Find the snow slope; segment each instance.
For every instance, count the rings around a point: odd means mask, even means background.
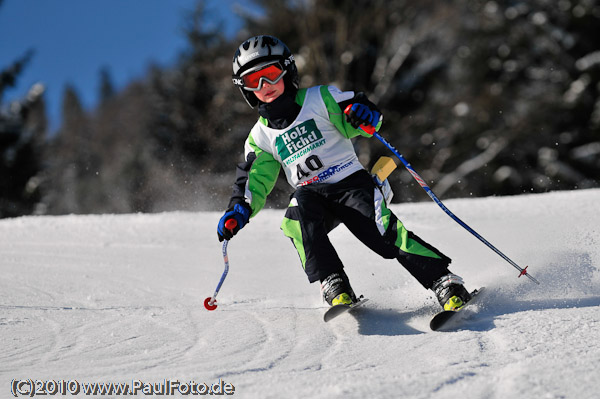
[[[468,288],[488,287],[458,332],[433,332],[428,329],[429,317],[438,309],[431,293],[420,286],[394,261],[381,259],[357,242],[341,225],[331,235],[344,261],[355,290],[372,299],[366,307],[325,324],[318,286],[308,284],[292,245],[279,229],[283,210],[264,210],[229,243],[230,272],[219,295],[218,310],[208,313],[201,302],[213,293],[223,269],[220,243],[216,239],[217,213],[180,213],[86,216],[28,217],[0,220],[0,397],[11,397],[12,379],[94,382],[160,383],[166,380],[212,384],[220,380],[235,386],[234,398],[574,398],[597,398],[600,360],[600,212],[600,189],[534,195],[444,201],[455,214],[516,262],[530,271],[542,284],[536,286],[452,220],[432,202],[396,205],[391,208],[412,230],[453,258],[452,270],[465,278]]]

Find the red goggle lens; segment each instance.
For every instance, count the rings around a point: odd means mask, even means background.
[[[255,72],[249,74],[242,77],[245,89],[258,89],[261,85],[261,78],[272,84],[275,84],[283,74],[285,72],[277,65],[274,64]]]

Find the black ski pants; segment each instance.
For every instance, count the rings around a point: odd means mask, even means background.
[[[287,209],[282,226],[285,235],[290,237],[297,250],[306,273],[310,282],[321,281],[334,272],[343,269],[343,265],[327,234],[340,223],[344,224],[362,243],[385,259],[397,259],[425,288],[431,288],[433,282],[448,273],[449,258],[408,230],[387,207],[382,195],[367,171],[363,170],[355,173],[337,183],[327,184],[312,184],[298,188],[292,195],[290,205]]]

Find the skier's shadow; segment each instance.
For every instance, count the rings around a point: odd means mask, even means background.
[[[365,307],[351,312],[357,321],[359,326],[359,334],[364,335],[394,336],[403,335],[411,335],[422,334],[423,332],[410,326],[407,322],[416,315],[412,312],[402,313],[391,309],[387,310],[383,309],[377,309]]]
[[[459,329],[473,331],[489,331],[496,327],[494,320],[501,316],[528,311],[534,311],[556,309],[583,308],[588,307],[596,307],[600,306],[600,297],[595,296],[584,298],[574,298],[558,300],[554,299],[534,300],[527,300],[515,301],[508,305],[507,304],[497,305],[489,303],[486,301],[479,305],[479,309],[475,313],[465,316]]]
[[[495,320],[504,315],[534,310],[560,309],[594,307],[600,306],[600,297],[594,297],[554,300],[525,300],[513,302],[509,305],[505,304],[497,305],[485,300],[478,303],[474,309],[465,309],[465,314],[461,316],[460,321],[457,325],[452,324],[440,332],[450,332],[459,330],[488,332],[496,327]],[[391,309],[377,309],[365,307],[350,312],[359,324],[359,334],[364,335],[395,336],[402,335],[413,335],[422,334],[426,332],[412,327],[409,323],[412,319],[422,317],[425,311],[401,312]]]

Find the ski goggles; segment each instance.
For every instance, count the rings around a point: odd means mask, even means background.
[[[241,82],[238,80],[237,84],[242,83],[241,85],[245,90],[252,91],[257,91],[261,90],[264,82],[267,82],[272,85],[278,83],[283,77],[287,71],[283,69],[279,62],[259,66],[255,69],[251,69],[243,73],[241,77]]]

